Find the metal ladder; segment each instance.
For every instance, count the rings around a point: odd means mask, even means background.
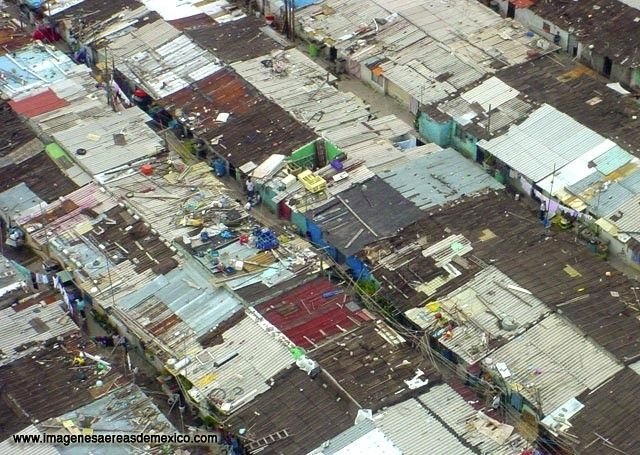
[[[273,433],[265,437],[251,442],[247,444],[245,444],[245,448],[250,452],[255,452],[259,449],[263,448],[273,443],[287,438],[289,434],[287,429],[283,429],[275,433]]]

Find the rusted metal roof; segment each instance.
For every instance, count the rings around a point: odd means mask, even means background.
[[[33,132],[16,114],[11,108],[9,104],[2,102],[0,105],[0,124],[3,126],[0,129],[0,157],[6,156],[12,153],[19,147],[33,140],[36,136]]]
[[[20,183],[24,183],[39,197],[46,202],[50,202],[68,194],[78,188],[77,185],[64,174],[44,152],[40,152],[23,161],[9,163],[0,169],[0,191],[5,191]]]
[[[314,346],[323,340],[363,322],[359,321],[355,311],[360,309],[353,303],[349,295],[341,290],[326,278],[317,278],[311,282],[296,288],[287,293],[274,298],[255,307],[265,318],[279,329],[295,344],[306,348]]]
[[[637,404],[637,397],[640,392],[640,375],[631,369],[625,369],[620,372],[609,381],[595,390],[581,394],[576,398],[585,407],[569,420],[571,427],[569,432],[577,437],[579,453],[585,453],[602,455],[614,453],[633,453],[640,443],[640,433],[636,431],[629,431],[628,423],[637,422],[640,417],[640,409]]]
[[[267,99],[241,78],[230,70],[225,68],[188,87],[162,99],[160,103],[170,110],[197,136],[209,142],[216,153],[238,168],[251,160],[258,164],[274,153],[287,155],[314,140],[316,136],[309,128],[293,119],[285,110]],[[217,121],[218,115],[228,113],[229,117],[224,121]]]
[[[32,117],[49,112],[62,107],[69,105],[69,102],[58,97],[51,89],[47,88],[46,90],[32,96],[15,101],[10,101],[9,103],[13,110],[19,114],[28,117]]]
[[[91,341],[79,334],[74,334],[58,342],[50,344],[33,355],[18,360],[7,366],[0,368],[0,383],[2,387],[0,394],[4,404],[0,408],[0,439],[4,439],[34,421],[42,421],[52,417],[56,417],[93,401],[113,387],[127,382],[123,375],[122,355],[115,355],[108,359],[113,369],[100,377],[104,384],[101,388],[95,386],[98,373],[95,368],[80,370],[72,366],[73,359],[80,351],[107,356],[113,348],[99,348]]]
[[[612,140],[628,151],[636,156],[640,156],[640,107],[633,97],[619,94],[607,87],[608,80],[582,64],[573,61],[570,56],[556,53],[552,56],[545,57],[498,71],[496,76],[512,87],[527,94],[528,100],[539,104],[547,103],[578,121],[585,126]],[[578,4],[572,2],[572,6]]]
[[[223,60],[230,63],[255,58],[269,53],[275,49],[284,49],[284,46],[261,31],[260,27],[264,26],[264,22],[252,16],[248,16],[241,19],[220,24],[214,22],[208,25],[191,25],[181,30],[202,47],[210,50]]]
[[[356,414],[355,406],[351,404],[348,398],[323,375],[315,380],[311,380],[307,374],[294,366],[273,378],[273,385],[268,392],[261,394],[227,421],[230,429],[235,432],[245,428],[247,440],[257,440],[286,429],[290,436],[270,443],[263,453],[298,454],[308,453],[323,442],[348,428],[352,424]]]
[[[215,20],[210,16],[204,13],[177,19],[170,20],[166,21],[177,29],[187,34],[191,30],[196,30],[202,27],[206,28],[212,26],[216,24]]]
[[[417,370],[422,370],[421,380],[429,379],[430,384],[441,379],[433,365],[426,359],[420,351],[411,347],[387,325],[382,320],[365,324],[311,352],[310,356],[319,363],[360,406],[375,411],[421,393],[423,388],[409,389],[405,381],[414,378]]]
[[[594,45],[593,51],[599,54],[608,56],[614,63],[618,63],[627,67],[635,67],[640,65],[640,55],[637,44],[637,36],[640,26],[637,21],[638,11],[620,1],[614,0],[582,0],[578,2],[548,1],[538,1],[529,8],[532,12],[544,19],[549,21],[566,31],[571,30],[584,45]]]
[[[26,33],[15,28],[14,28],[13,24],[8,23],[0,25],[0,55],[16,50],[31,42],[31,37]]]
[[[640,359],[640,345],[638,311],[635,307],[634,282],[611,267],[608,263],[598,259],[584,246],[577,246],[573,234],[568,232],[551,232],[538,223],[530,221],[531,211],[505,193],[492,193],[481,196],[457,201],[404,229],[394,238],[393,247],[399,248],[428,233],[429,238],[436,239],[446,235],[461,234],[472,242],[475,257],[498,268],[513,280],[552,309],[561,309],[564,316],[582,331],[620,360],[626,363]],[[435,301],[439,294],[430,297]]]

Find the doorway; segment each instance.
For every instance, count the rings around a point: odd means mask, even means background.
[[[515,5],[513,2],[509,1],[508,3],[507,12],[507,18],[515,18]]]
[[[604,60],[602,72],[603,75],[608,78],[611,76],[612,68],[612,60],[608,57],[604,57]]]

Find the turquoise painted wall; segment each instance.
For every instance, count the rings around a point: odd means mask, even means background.
[[[470,134],[464,132],[459,125],[454,123],[452,129],[451,144],[455,149],[463,154],[467,157],[475,161],[477,156],[477,145],[478,139]]]
[[[277,194],[271,187],[263,186],[259,188],[260,196],[261,194],[263,204],[273,213],[277,213],[277,204],[273,201],[273,197]]]
[[[418,119],[418,129],[420,134],[428,140],[441,146],[442,147],[446,147],[451,144],[452,128],[452,120],[444,123],[439,123],[434,120],[425,113],[421,113]]]
[[[292,217],[291,221],[293,225],[297,228],[299,234],[306,237],[307,225],[307,221],[305,215],[295,211],[292,212]]]

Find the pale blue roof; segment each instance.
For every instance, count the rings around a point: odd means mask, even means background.
[[[17,185],[1,193],[0,194],[0,210],[8,217],[15,218],[20,212],[37,206],[43,202],[23,181]]]
[[[78,71],[76,64],[62,52],[50,46],[46,48],[42,45],[33,44],[20,50],[13,54],[0,56],[0,71],[6,78],[0,89],[12,96],[40,86],[49,84],[67,78],[69,72]]]
[[[596,164],[596,169],[604,175],[608,175],[629,162],[634,157],[619,146],[615,146],[592,161]]]
[[[453,149],[450,148],[434,152],[406,163],[393,167],[386,171],[380,173],[381,177],[390,185],[423,210],[442,205],[456,200],[465,195],[470,195],[488,189],[502,189],[503,185],[498,182],[492,177],[480,166],[464,157]]]
[[[640,171],[635,171],[629,175],[619,181],[619,183],[629,190],[635,194],[640,193]]]
[[[576,183],[567,187],[566,190],[574,194],[578,195],[580,194],[595,184],[605,176],[599,172],[594,172]]]
[[[614,212],[624,203],[633,197],[635,195],[617,182],[610,184],[607,189],[594,196],[589,202],[590,210],[596,215],[602,217],[606,216]]]

